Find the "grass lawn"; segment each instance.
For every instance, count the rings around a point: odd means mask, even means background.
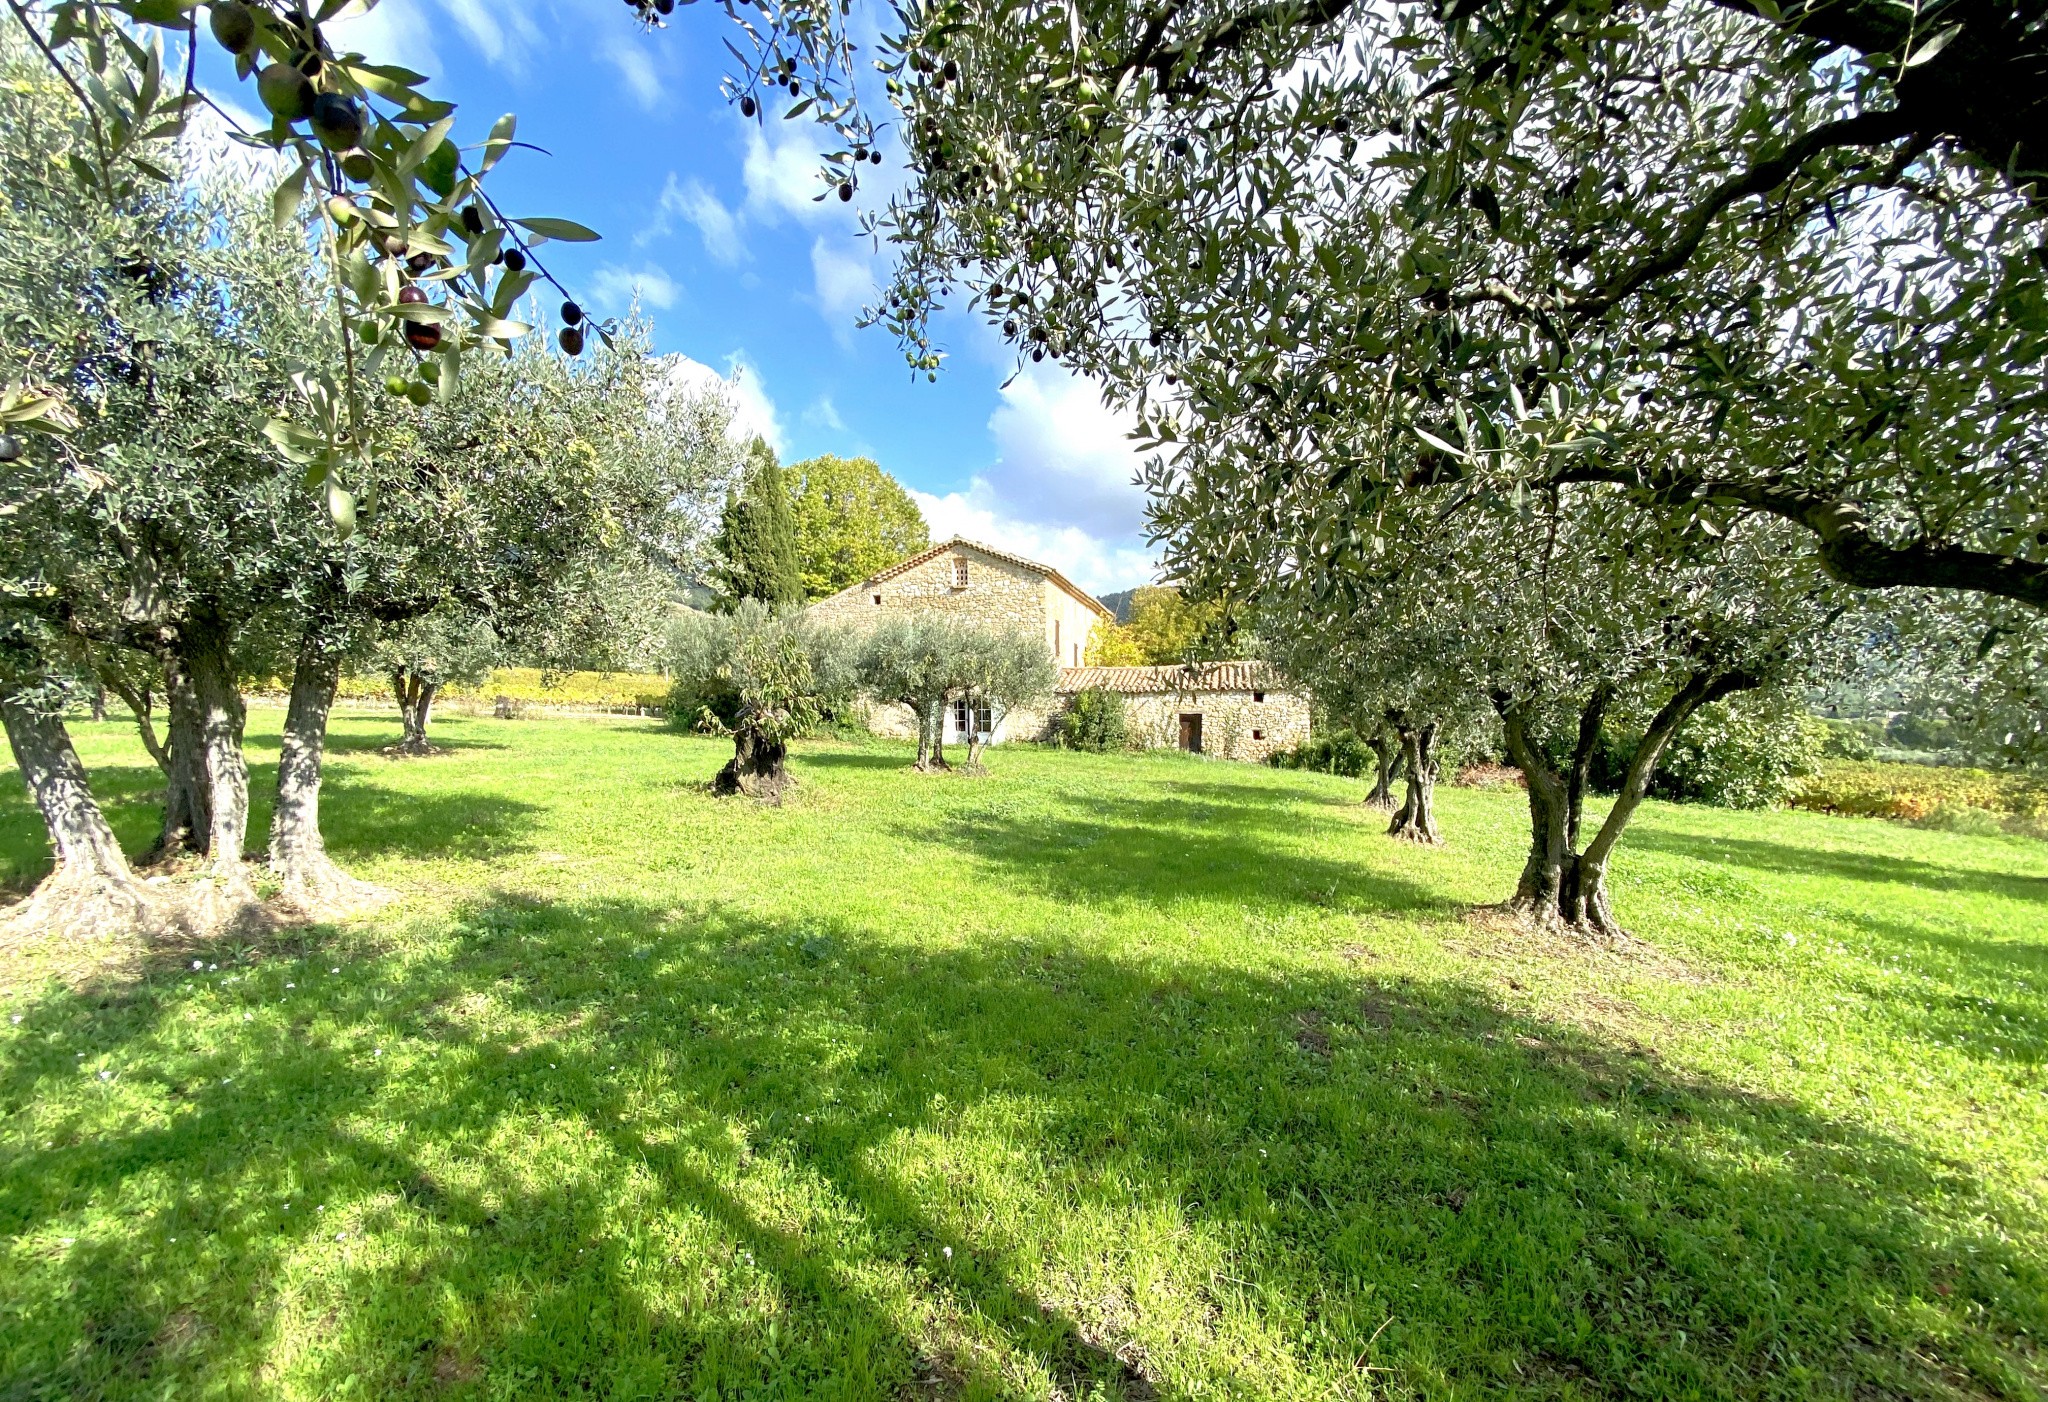
[[[916,778],[897,747],[805,744],[788,807],[711,800],[703,786],[730,749],[644,722],[437,720],[445,757],[390,761],[391,718],[339,719],[326,808],[338,859],[406,896],[375,921],[198,952],[86,991],[0,972],[0,1398],[2042,1397],[2048,1373],[2048,844],[1824,817],[1648,806],[1617,862],[1617,907],[1647,946],[1625,955],[1530,941],[1467,911],[1510,887],[1527,829],[1519,794],[1442,790],[1443,850],[1387,843],[1356,781],[1160,755],[1115,759],[1007,748],[988,779]],[[139,850],[153,831],[156,775],[122,726],[77,728],[122,837]],[[23,886],[43,862],[40,827],[10,771],[0,774],[0,880]],[[258,787],[274,781],[277,712],[253,714]]]

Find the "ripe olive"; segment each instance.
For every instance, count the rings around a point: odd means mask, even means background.
[[[460,218],[464,228],[470,235],[480,235],[484,230],[485,225],[482,210],[477,204],[471,203],[463,208]]]
[[[210,11],[209,22],[212,34],[226,50],[241,55],[250,48],[255,38],[255,17],[249,6],[236,0],[213,4]]]
[[[315,94],[313,84],[305,74],[289,64],[273,63],[260,70],[257,79],[258,94],[265,107],[274,115],[290,122],[302,119],[310,112]]]
[[[853,182],[849,181],[839,185],[839,197],[842,202],[852,201],[854,193]]]
[[[431,352],[437,348],[441,340],[441,327],[437,324],[408,322],[405,331],[406,340],[414,349],[423,352]]]
[[[409,284],[400,288],[397,299],[400,304],[411,305],[419,305],[426,304],[429,299],[424,289],[412,284]]]
[[[752,118],[757,110],[755,99],[750,95],[744,95],[740,98],[739,105],[743,117]]]
[[[505,250],[502,256],[504,266],[508,272],[515,273],[522,272],[527,265],[526,255],[516,247]]]
[[[581,323],[584,314],[579,306],[573,301],[565,301],[562,305],[560,313],[562,321],[568,326],[573,327]]]
[[[25,450],[22,441],[14,434],[0,434],[0,463],[10,464],[20,460]]]
[[[406,264],[408,271],[417,276],[425,273],[431,270],[436,262],[433,255],[423,252],[414,255],[408,259]]]
[[[564,327],[558,334],[558,343],[563,351],[571,357],[579,356],[585,347],[585,336],[580,327]]]
[[[310,111],[312,131],[322,145],[332,151],[348,151],[357,146],[363,134],[364,124],[361,110],[353,100],[339,94],[322,93],[313,100]]]

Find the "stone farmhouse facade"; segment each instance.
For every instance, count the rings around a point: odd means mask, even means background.
[[[1293,749],[1311,738],[1310,696],[1292,686],[1265,662],[1225,661],[1166,666],[1089,667],[1062,669],[1058,692],[1063,699],[1093,688],[1117,692],[1124,697],[1127,724],[1134,743],[1144,748],[1174,748],[1231,759],[1261,762],[1277,750]]]
[[[1053,704],[994,716],[962,699],[948,710],[944,739],[964,742],[971,731],[990,733],[992,740],[1050,738],[1058,715],[1076,693],[1098,687],[1123,694],[1133,739],[1147,747],[1173,747],[1235,759],[1261,761],[1274,750],[1299,745],[1309,738],[1309,699],[1260,662],[1227,662],[1161,667],[1094,667],[1083,665],[1094,629],[1115,623],[1114,613],[1051,567],[963,537],[953,537],[811,605],[807,612],[822,624],[861,627],[907,611],[950,614],[989,628],[1038,633],[1060,673]],[[892,703],[875,707],[868,724],[875,733],[908,738],[917,732],[909,708]]]

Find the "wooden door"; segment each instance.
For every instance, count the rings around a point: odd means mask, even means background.
[[[1203,718],[1201,713],[1184,713],[1179,716],[1179,748],[1190,753],[1202,753],[1202,722]]]

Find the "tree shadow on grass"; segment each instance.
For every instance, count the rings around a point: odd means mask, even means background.
[[[1189,899],[1304,905],[1449,918],[1466,908],[1436,888],[1363,864],[1310,855],[1287,845],[1299,832],[1302,816],[1255,789],[1229,789],[1221,796],[1197,797],[1179,792],[1119,797],[1051,795],[1051,814],[1022,816],[995,806],[948,811],[938,823],[901,826],[903,834],[1005,868],[1033,888],[1104,906],[1128,899],[1156,905]]]
[[[542,807],[483,789],[428,793],[402,791],[382,786],[360,773],[334,772],[322,783],[322,832],[329,852],[338,862],[393,853],[414,859],[450,858],[477,861],[531,848],[529,838],[537,829]]]
[[[1866,852],[1829,850],[1748,838],[1710,838],[1653,827],[1643,827],[1628,836],[1629,845],[1717,865],[1732,865],[1765,872],[1804,875],[1826,875],[1864,883],[1906,885],[1934,892],[1982,892],[2020,901],[2048,903],[2048,876],[2030,876],[2000,870],[1925,861]]]
[[[1503,1397],[2028,1395],[2041,1384],[2048,1276],[2009,1236],[2020,1215],[1956,1166],[1796,1107],[1690,1077],[1459,985],[1108,960],[1050,940],[916,948],[860,926],[769,922],[730,908],[480,900],[430,953],[330,954],[158,978],[114,996],[50,992],[0,1046],[0,1095],[16,1128],[0,1160],[0,1232],[15,1242],[0,1281],[0,1395],[147,1396],[185,1384],[398,1397],[664,1394],[781,1397],[1329,1395],[1370,1376],[1420,1394]]]

